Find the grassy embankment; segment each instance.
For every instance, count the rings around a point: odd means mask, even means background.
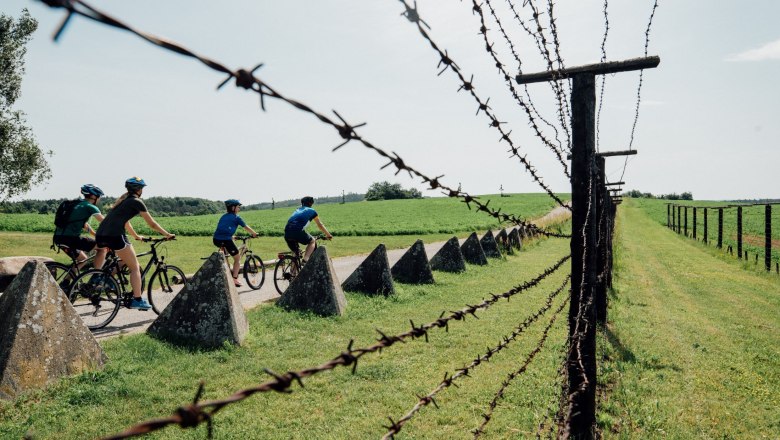
[[[467,210],[462,202],[449,198],[433,198],[431,199],[361,202],[315,206],[324,223],[336,238],[327,244],[330,257],[368,253],[382,242],[390,249],[406,248],[419,238],[427,242],[444,241],[455,235],[462,239],[472,232],[498,228],[498,222],[484,213]],[[168,217],[157,219],[168,230],[179,235],[176,241],[165,244],[168,254],[167,261],[181,267],[186,273],[194,273],[202,263],[201,259],[216,249],[210,240],[220,215]],[[0,257],[19,255],[36,255],[49,256],[63,262],[70,261],[63,253],[57,254],[50,250],[53,216],[36,214],[0,214]],[[277,252],[288,250],[281,236],[287,219],[292,212],[290,208],[242,212],[241,215],[250,226],[263,236],[250,242],[253,250],[265,260],[275,259]],[[515,194],[508,197],[482,196],[492,201],[489,206],[530,219],[542,216],[554,207],[554,202],[545,194]],[[152,232],[137,218],[132,221],[138,233],[147,234]],[[147,249],[147,245],[135,242],[137,253]],[[318,232],[313,224],[308,230]]]
[[[725,438],[777,438],[780,430],[780,279],[775,275],[740,270],[738,261],[716,257],[712,250],[658,225],[658,216],[648,215],[646,201],[631,200],[621,206],[618,228],[615,291],[610,304],[609,328],[600,341],[606,360],[600,365],[600,380],[605,389],[598,418],[607,438]]]
[[[442,311],[456,310],[528,280],[569,252],[568,240],[545,239],[529,244],[522,252],[482,267],[470,266],[464,274],[435,273],[437,284],[427,286],[397,285],[398,295],[389,298],[347,294],[348,307],[345,317],[327,318],[284,311],[268,303],[247,313],[251,331],[244,345],[208,351],[179,348],[141,334],[116,338],[102,342],[110,361],[103,371],[65,379],[43,391],[32,392],[12,402],[0,402],[0,438],[18,438],[29,432],[37,438],[92,438],[118,431],[137,421],[170,414],[175,408],[192,400],[198,381],[206,380],[204,400],[224,397],[236,390],[268,379],[263,367],[280,372],[318,365],[342,352],[352,338],[357,348],[374,344],[377,328],[392,335],[409,329],[409,319],[418,325],[436,320]],[[386,417],[401,418],[417,401],[417,395],[425,394],[436,387],[444,375],[471,362],[543,305],[547,296],[560,286],[567,272],[567,265],[540,284],[510,301],[501,301],[475,318],[452,322],[448,331],[431,330],[429,344],[422,339],[400,344],[361,359],[354,375],[345,367],[306,379],[304,389],[294,386],[292,394],[263,393],[223,410],[215,416],[215,438],[269,438],[290,439],[337,438],[379,438],[385,431]],[[541,337],[541,332],[566,296],[565,292],[556,298],[552,308],[514,343],[459,381],[461,386],[442,391],[435,401],[441,409],[425,408],[402,430],[405,438],[465,438],[482,421],[481,415],[507,373],[516,370]],[[559,386],[557,373],[565,348],[566,308],[551,330],[546,346],[522,376],[508,390],[487,430],[488,438],[529,437],[535,434],[540,423],[557,408]],[[204,438],[205,426],[192,431],[171,427],[151,438]]]
[[[761,206],[744,206],[743,211],[743,251],[748,252],[750,266],[756,266],[755,256],[758,255],[758,264],[760,270],[764,268],[765,207]],[[724,209],[723,236],[723,251],[731,245],[736,256],[737,246],[737,208]],[[645,210],[652,219],[665,226],[667,221],[666,212],[666,204],[670,202],[666,200],[646,199],[634,199],[635,204]],[[773,271],[775,263],[780,262],[780,206],[774,206],[772,212],[772,233],[773,247],[772,251]],[[710,209],[708,213],[708,231],[709,245],[713,247],[717,244],[718,211]],[[725,206],[728,202],[708,201],[678,201],[677,204],[700,207]],[[697,219],[697,241],[703,241],[704,222],[703,210],[698,208]],[[693,230],[693,213],[691,208],[688,208],[688,236],[692,238]],[[681,231],[684,224],[684,212],[681,212]]]

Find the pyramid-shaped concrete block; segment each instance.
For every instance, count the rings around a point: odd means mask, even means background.
[[[480,244],[485,254],[489,258],[501,258],[502,256],[497,242],[491,230],[488,230],[486,234],[480,239]]]
[[[510,246],[514,247],[515,249],[520,250],[522,249],[522,240],[519,233],[518,228],[514,228],[508,235]]]
[[[394,287],[385,245],[380,243],[374,250],[352,273],[341,286],[343,290],[364,293],[371,295],[383,295],[387,296],[395,293]]]
[[[413,284],[430,284],[434,283],[433,275],[422,240],[417,240],[392,268],[391,272],[394,280],[404,283]]]
[[[508,235],[505,229],[501,229],[501,230],[495,237],[497,242],[498,242],[500,247],[506,254],[510,255],[514,255],[514,250],[509,243]]]
[[[11,399],[25,390],[42,387],[62,377],[102,368],[107,359],[102,349],[76,312],[43,263],[34,261],[26,264],[0,297],[0,399]]]
[[[461,247],[461,251],[463,254],[465,261],[471,264],[480,265],[487,265],[487,259],[484,251],[481,246],[478,238],[476,232],[473,232],[466,240]]]
[[[288,310],[310,311],[323,316],[342,315],[346,312],[346,299],[325,246],[319,246],[312,254],[306,264],[295,279],[290,284],[285,292],[276,304]]]
[[[453,237],[442,246],[442,248],[430,259],[430,269],[448,272],[461,272],[466,270],[466,266],[464,257],[461,251],[459,242],[457,237]]]
[[[214,252],[161,313],[147,331],[151,336],[177,344],[194,345],[209,348],[221,347],[225,342],[241,345],[248,333],[248,325],[245,314],[230,272],[221,253]]]

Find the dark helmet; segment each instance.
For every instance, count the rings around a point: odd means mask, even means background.
[[[90,184],[86,184],[81,187],[81,194],[85,196],[92,195],[96,196],[97,197],[101,197],[105,194],[104,193],[100,188],[94,185]]]
[[[227,209],[229,209],[235,206],[242,206],[242,205],[239,200],[235,199],[229,199],[224,202]]]
[[[311,207],[314,203],[314,198],[310,196],[306,196],[301,199],[301,204],[304,206]]]
[[[147,185],[143,179],[134,176],[126,180],[125,184],[125,188],[129,191],[136,191],[141,189]]]

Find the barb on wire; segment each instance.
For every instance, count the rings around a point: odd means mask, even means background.
[[[517,10],[511,0],[506,0],[516,20],[524,31],[533,38],[540,53],[546,61],[548,70],[554,70],[553,60],[549,50],[547,40],[544,33],[544,29],[539,19],[540,13],[532,0],[527,0],[523,2],[523,6],[530,5],[532,12],[532,16],[536,25],[536,30],[532,30],[528,24],[521,18]],[[571,135],[569,129],[568,121],[571,119],[568,101],[566,94],[560,80],[548,82],[556,98],[558,107],[558,118],[566,136],[566,142],[569,152],[571,144]]]
[[[553,151],[562,167],[567,178],[571,179],[568,167],[563,157],[563,152],[544,136],[539,127],[530,106],[526,104],[514,86],[512,77],[508,73],[499,59],[488,36],[488,31],[482,7],[476,0],[472,0],[472,11],[478,13],[481,25],[479,31],[482,36],[485,43],[485,49],[494,61],[496,66],[503,77],[512,95],[516,101],[526,113],[529,119],[529,123],[538,138],[549,148]],[[506,33],[490,1],[486,0],[485,4],[487,5],[499,28],[500,32],[510,47],[512,52],[520,64],[520,59],[515,50],[511,40]]]
[[[485,310],[504,298],[508,300],[512,297],[538,285],[543,280],[558,270],[572,257],[568,254],[531,280],[524,282],[501,294],[494,294],[480,303],[450,313],[442,312],[438,319],[416,327],[410,320],[411,330],[395,335],[388,335],[377,329],[379,336],[375,344],[362,348],[353,348],[353,341],[349,342],[346,350],[332,359],[318,366],[298,371],[289,371],[283,374],[278,374],[270,370],[265,370],[273,379],[258,385],[238,391],[225,399],[200,402],[195,401],[192,405],[178,408],[171,416],[142,422],[129,428],[124,432],[103,438],[113,440],[126,439],[158,430],[170,425],[177,425],[183,428],[194,427],[203,422],[211,423],[212,417],[224,407],[243,400],[257,393],[269,392],[292,393],[291,387],[296,383],[303,388],[303,379],[341,366],[352,367],[352,373],[356,371],[359,359],[368,354],[379,352],[395,344],[424,337],[428,342],[428,331],[437,328],[448,331],[450,321],[464,321],[468,315],[476,317],[476,311]],[[197,396],[201,396],[200,386]]]
[[[635,132],[639,116],[639,112],[641,101],[641,90],[643,82],[643,76],[644,68],[639,73],[639,78],[637,90],[637,100],[635,108],[635,115],[631,131],[629,145],[629,150],[631,150],[633,145]],[[652,24],[658,5],[658,1],[654,0],[651,12],[645,32],[645,36],[644,55],[647,57],[650,38],[650,33]],[[623,169],[620,180],[622,182],[628,162],[628,156],[626,156]]]
[[[390,426],[386,426],[388,432],[381,438],[385,440],[390,439],[399,433],[403,426],[426,406],[433,402],[436,395],[443,390],[454,385],[457,379],[469,375],[471,371],[484,362],[488,362],[495,354],[501,351],[514,341],[551,308],[554,300],[564,289],[569,282],[571,276],[567,276],[561,286],[550,294],[542,307],[515,327],[509,335],[503,337],[501,341],[495,347],[488,347],[486,352],[478,356],[469,364],[459,369],[452,375],[445,373],[444,378],[435,389],[424,396],[418,396],[418,402],[401,418]],[[546,339],[547,329],[544,336],[534,351],[538,352]],[[556,316],[567,302],[565,300],[556,313]],[[531,355],[531,360],[536,354]]]
[[[490,126],[496,128],[502,135],[501,140],[506,141],[510,146],[510,151],[512,155],[518,158],[525,168],[531,175],[534,181],[554,200],[561,206],[571,209],[542,181],[535,168],[531,165],[526,156],[521,156],[518,152],[520,147],[511,140],[508,134],[501,126],[504,122],[500,122],[496,115],[486,109],[484,112],[490,120]],[[415,23],[420,34],[429,44],[434,51],[436,51],[440,59],[439,67],[444,63],[444,67],[439,73],[440,76],[448,68],[454,72],[462,84],[462,89],[467,90],[481,108],[486,102],[477,95],[473,86],[465,77],[459,66],[452,60],[447,51],[440,48],[432,39],[426,30],[419,23]],[[408,11],[410,7],[406,0],[399,0]]]
[[[600,151],[600,117],[603,106],[603,101],[606,79],[606,75],[601,75],[601,81],[598,106],[598,110],[596,120],[596,151]],[[607,61],[606,44],[609,31],[608,0],[604,0],[603,12],[605,23],[605,28],[601,46],[601,62],[603,63]]]
[[[551,329],[561,312],[568,303],[569,299],[567,298],[554,313],[550,321],[544,331],[541,339],[537,346],[529,353],[521,366],[516,370],[508,374],[507,376],[489,404],[486,412],[482,414],[483,420],[479,427],[472,431],[475,439],[479,438],[484,433],[486,425],[491,421],[494,411],[498,404],[498,400],[503,398],[506,390],[515,378],[524,373],[530,364],[541,351],[545,343]]]
[[[69,15],[79,15],[95,21],[128,31],[157,46],[198,60],[210,68],[236,79],[236,86],[254,91],[260,95],[261,107],[265,109],[264,97],[277,99],[314,116],[322,122],[333,127],[344,141],[333,149],[337,150],[353,140],[368,148],[390,161],[382,168],[392,165],[396,167],[396,174],[405,171],[412,177],[418,178],[432,190],[440,190],[447,196],[461,199],[470,210],[473,203],[478,211],[482,211],[502,222],[508,222],[523,227],[532,233],[555,237],[569,238],[561,234],[551,233],[516,216],[507,214],[490,208],[477,197],[459,189],[457,190],[443,184],[440,180],[443,176],[431,178],[409,166],[395,153],[390,154],[359,136],[354,130],[366,124],[350,125],[334,111],[341,124],[314,110],[306,104],[286,97],[258,78],[253,75],[263,64],[259,65],[250,71],[243,69],[233,71],[221,64],[208,58],[199,55],[182,46],[139,31],[97,10],[80,0],[39,0],[53,8],[65,8]],[[444,53],[442,61],[448,67],[458,68]],[[558,202],[563,203],[548,189],[548,194],[552,195]],[[522,158],[523,163],[530,167],[526,160]],[[223,81],[218,87],[223,86],[227,81]],[[56,34],[61,34],[62,28]],[[493,117],[493,121],[498,121]]]

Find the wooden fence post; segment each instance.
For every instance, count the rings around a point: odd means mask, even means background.
[[[718,208],[718,231],[717,248],[722,248],[723,242],[723,208]]]
[[[743,214],[743,210],[741,206],[739,206],[737,212],[737,254],[739,259],[742,259],[742,252],[743,244],[742,240]]]
[[[688,206],[685,206],[684,209],[684,234],[687,238],[688,234]]]
[[[682,212],[682,208],[679,204],[677,207],[677,233],[680,234],[681,232],[681,223],[682,219],[681,216]]]
[[[771,263],[772,241],[772,222],[771,218],[772,214],[772,209],[771,205],[766,205],[765,208],[765,267],[768,273],[771,271]]]
[[[602,324],[606,324],[607,314],[607,300],[606,271],[608,271],[606,250],[607,246],[607,229],[606,229],[608,218],[606,209],[610,200],[609,191],[606,190],[605,158],[599,156],[595,157],[597,169],[597,177],[594,183],[595,193],[595,199],[598,200],[596,213],[598,218],[598,223],[597,225],[599,237],[597,243],[596,267],[598,271],[598,277],[596,282],[594,291],[596,312],[597,321]]]
[[[573,77],[571,100],[572,126],[572,160],[571,164],[572,202],[571,274],[571,296],[569,314],[569,335],[571,343],[577,345],[569,351],[567,362],[569,399],[569,413],[568,428],[570,438],[592,439],[595,422],[595,394],[596,388],[595,343],[596,325],[593,295],[596,271],[596,230],[595,226],[596,214],[593,201],[596,185],[594,181],[595,155],[595,76],[591,74],[578,74]]]
[[[704,243],[708,243],[708,208],[704,208],[703,213],[703,241]]]
[[[696,240],[697,238],[697,207],[693,207],[693,239]]]

